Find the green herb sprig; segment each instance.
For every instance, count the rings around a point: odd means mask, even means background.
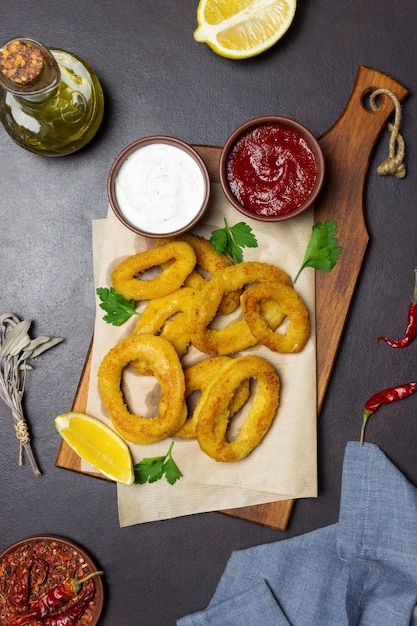
[[[311,237],[306,250],[303,263],[295,277],[293,283],[296,282],[302,270],[308,266],[323,272],[328,272],[334,267],[340,256],[343,248],[337,245],[337,223],[334,221],[326,221],[323,223],[317,222],[313,225]]]
[[[217,253],[225,253],[234,264],[239,263],[243,261],[243,248],[254,248],[258,247],[258,243],[254,235],[250,226],[244,222],[240,222],[230,227],[224,217],[224,228],[218,229],[211,232],[210,241]]]
[[[120,326],[133,315],[139,315],[141,314],[135,311],[135,299],[127,300],[121,295],[117,293],[113,287],[109,288],[99,287],[96,292],[102,302],[98,305],[107,313],[103,316],[103,320],[115,326]]]
[[[134,466],[135,478],[135,483],[138,484],[152,483],[162,478],[164,474],[166,479],[169,484],[173,485],[182,475],[172,457],[172,448],[175,442],[171,442],[169,449],[165,455],[151,458],[144,458]]]

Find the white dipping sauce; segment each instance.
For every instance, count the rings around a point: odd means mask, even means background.
[[[205,195],[205,182],[201,169],[193,158],[183,150],[172,145],[163,143],[156,143],[140,147],[128,156],[117,173],[114,188],[117,202],[124,217],[131,225],[149,233],[164,234],[174,232],[184,227],[192,221],[202,206]]]

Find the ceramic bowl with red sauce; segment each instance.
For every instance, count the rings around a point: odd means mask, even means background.
[[[323,153],[317,140],[308,129],[301,124],[289,118],[277,116],[266,116],[250,120],[237,128],[229,137],[222,150],[219,165],[219,177],[222,188],[230,203],[239,211],[246,216],[257,220],[274,222],[289,219],[301,213],[312,205],[320,192],[324,181],[325,167]]]

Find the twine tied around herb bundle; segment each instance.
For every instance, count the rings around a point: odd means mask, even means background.
[[[63,338],[54,338],[43,336],[31,339],[28,333],[31,321],[27,320],[21,321],[15,316],[11,314],[2,314],[0,318],[0,397],[11,410],[14,422],[15,433],[20,445],[19,456],[19,466],[23,465],[23,450],[27,455],[35,475],[39,477],[41,473],[38,467],[32,450],[28,426],[24,414],[22,404],[27,371],[33,369],[31,365],[27,363],[28,359],[36,357],[46,350],[61,342]]]
[[[394,123],[389,123],[388,128],[391,133],[389,145],[389,156],[381,163],[377,169],[377,173],[381,175],[393,175],[397,178],[404,178],[406,174],[406,168],[403,161],[405,152],[405,143],[403,138],[399,131],[401,123],[401,105],[399,100],[393,92],[387,89],[380,88],[375,90],[371,93],[369,101],[371,107],[374,112],[379,108],[374,100],[380,95],[385,95],[391,98],[395,107],[395,114]]]

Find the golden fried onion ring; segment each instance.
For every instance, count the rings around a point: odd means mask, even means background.
[[[220,368],[231,361],[231,358],[227,356],[214,356],[202,360],[195,363],[184,370],[185,384],[185,399],[188,399],[195,391],[203,391],[207,385],[211,384],[212,380],[218,373]],[[246,402],[249,397],[250,392],[249,387],[249,380],[245,380],[237,388],[231,398],[229,409],[231,416],[238,412]],[[193,413],[188,412],[188,416],[184,425],[176,434],[177,437],[184,438],[194,438],[196,422],[195,411],[191,412]]]
[[[181,428],[185,421],[187,415],[186,406],[184,398],[185,390],[184,374],[177,354],[173,346],[163,338],[148,334],[136,333],[127,338],[120,341],[106,354],[101,363],[98,372],[98,385],[101,398],[105,409],[115,428],[123,438],[132,443],[139,444],[149,444],[173,435]],[[162,390],[162,397],[158,407],[159,411],[156,417],[145,418],[131,413],[126,405],[121,388],[123,370],[130,363],[138,359],[148,361]]]
[[[175,238],[175,241],[184,241],[190,244],[193,248],[196,254],[196,267],[187,278],[184,284],[197,290],[201,289],[210,279],[205,277],[197,271],[197,265],[204,271],[213,276],[224,268],[232,265],[232,261],[225,255],[216,252],[211,242],[203,237],[189,233],[185,233]],[[223,315],[229,314],[236,310],[240,303],[240,297],[242,289],[225,294],[219,306],[218,314]],[[164,239],[158,241],[158,245],[165,243],[170,240]]]
[[[264,359],[255,355],[247,355],[235,358],[221,368],[212,383],[205,388],[195,410],[196,416],[196,437],[201,448],[206,454],[217,461],[224,462],[231,462],[240,460],[247,456],[261,441],[269,429],[275,417],[279,402],[280,383],[278,375],[272,365]],[[229,406],[232,395],[237,388],[246,379],[257,379],[257,387],[249,411],[241,428],[239,435],[231,442],[226,439],[230,416]]]
[[[252,283],[268,281],[277,281],[291,286],[292,282],[289,276],[281,269],[273,265],[255,261],[253,262],[244,262],[225,268],[211,279],[201,290],[196,293],[193,303],[189,310],[189,330],[192,344],[199,350],[207,354],[230,355],[246,349],[256,344],[257,340],[251,332],[245,319],[235,320],[225,327],[218,329],[210,329],[209,326],[215,317],[219,306],[225,293],[237,290]],[[275,327],[282,321],[284,314],[279,305],[275,316],[273,307],[269,308],[268,323]]]
[[[195,292],[189,287],[183,287],[168,295],[150,300],[136,322],[133,333],[147,333],[163,337],[172,343],[180,359],[185,354],[190,343],[190,338],[187,323],[188,318],[184,312],[188,309]],[[143,361],[135,361],[131,364],[140,374],[151,375],[151,367]]]
[[[193,247],[186,242],[176,241],[129,256],[115,267],[111,275],[111,281],[115,290],[128,300],[133,299],[137,301],[161,297],[179,289],[196,265],[196,257]],[[163,268],[161,274],[150,280],[141,279],[138,275],[154,267],[161,266],[171,260],[175,261]]]
[[[245,319],[251,332],[258,342],[266,346],[273,351],[281,353],[298,353],[305,347],[310,335],[310,327],[308,311],[300,296],[293,288],[281,283],[271,281],[256,284],[248,288],[241,296],[241,304]],[[268,324],[262,314],[261,305],[262,301],[276,301],[282,306],[289,321],[289,328],[285,334],[274,331]]]

